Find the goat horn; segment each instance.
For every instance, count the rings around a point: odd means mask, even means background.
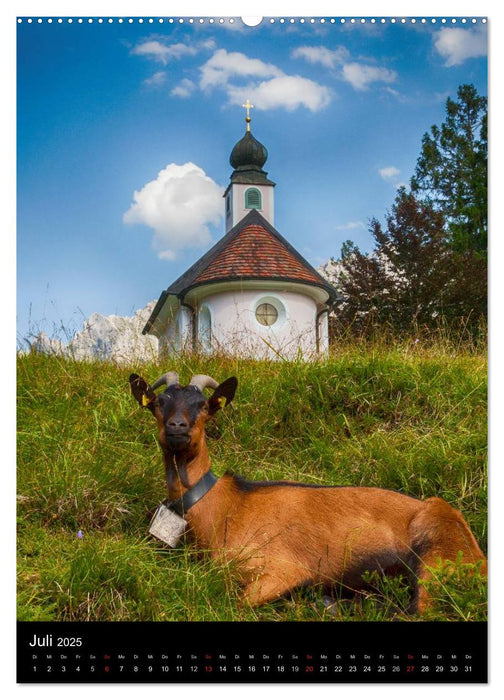
[[[179,377],[177,372],[171,371],[161,376],[152,386],[152,391],[163,385],[167,387],[171,386],[175,384],[179,384]]]
[[[209,387],[213,389],[217,388],[219,385],[217,381],[208,375],[194,375],[190,381],[189,385],[197,387],[202,393],[205,388]]]

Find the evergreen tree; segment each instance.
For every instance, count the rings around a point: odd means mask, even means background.
[[[487,242],[487,98],[478,95],[474,85],[460,85],[456,101],[449,98],[446,104],[446,118],[441,127],[435,126],[423,136],[422,149],[411,184],[412,191],[431,202],[436,209],[445,213],[448,239],[454,250],[461,252],[473,251],[486,258]]]

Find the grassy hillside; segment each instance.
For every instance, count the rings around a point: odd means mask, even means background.
[[[404,620],[408,591],[400,580],[377,582],[377,592],[325,611],[319,591],[296,592],[293,602],[276,602],[253,611],[242,603],[231,571],[219,568],[184,545],[173,551],[147,534],[151,512],[165,496],[162,463],[153,417],[139,409],[129,393],[128,374],[135,370],[151,382],[168,369],[177,369],[183,382],[199,371],[210,374],[220,381],[233,374],[240,380],[234,410],[220,413],[208,432],[213,471],[219,475],[230,469],[252,479],[291,479],[320,484],[381,486],[420,497],[440,495],[463,512],[480,543],[486,549],[486,360],[482,355],[414,347],[397,350],[350,345],[323,363],[254,362],[236,359],[178,359],[176,366],[117,367],[109,363],[81,362],[33,354],[18,358],[18,430],[19,620],[179,620],[386,619],[397,613]],[[483,619],[486,611],[485,584],[462,567],[455,574],[447,571],[439,591],[435,619]]]

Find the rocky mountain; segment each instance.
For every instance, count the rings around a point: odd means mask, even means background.
[[[325,263],[317,267],[317,271],[329,282],[338,290],[339,288],[339,277],[343,269],[343,267],[340,261],[332,258]]]
[[[130,363],[136,361],[156,360],[158,355],[158,341],[155,337],[142,335],[142,330],[151,314],[156,302],[152,301],[143,308],[136,311],[133,317],[124,317],[115,315],[105,316],[94,312],[85,322],[81,331],[77,332],[69,343],[65,344],[58,340],[51,339],[43,332],[39,333],[31,345],[33,350],[49,354],[68,355],[78,360],[93,359],[112,360],[119,363]]]

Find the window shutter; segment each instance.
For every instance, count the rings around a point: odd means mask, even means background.
[[[245,191],[245,207],[249,209],[261,209],[261,194],[259,190],[255,188],[251,188]]]

